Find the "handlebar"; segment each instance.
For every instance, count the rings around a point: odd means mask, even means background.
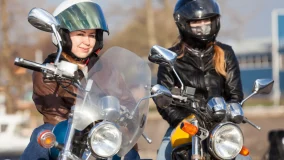
[[[23,58],[16,57],[14,63],[15,65],[29,69],[36,71],[40,71],[39,72],[47,68],[43,65],[38,63],[23,59]]]
[[[74,72],[76,70],[77,70],[76,68],[70,72],[63,70],[62,70],[53,64],[48,64],[50,63],[45,64],[41,64],[31,61],[27,60],[22,58],[16,57],[14,63],[16,65],[25,68],[30,69],[34,71],[39,71],[39,72],[43,71],[50,74],[54,76],[56,76],[60,77],[75,80],[73,79],[77,80],[75,75]],[[63,61],[62,60],[63,65],[75,65],[68,62],[63,63]],[[68,68],[74,68],[74,66],[72,66]]]
[[[173,95],[171,96],[175,99],[179,99],[178,100],[186,102],[188,98],[186,97],[185,97],[178,95]]]
[[[186,96],[176,95],[172,94],[173,99],[176,99],[182,101],[180,102],[185,102],[189,101],[194,102],[199,102],[201,101],[197,99],[193,96]]]

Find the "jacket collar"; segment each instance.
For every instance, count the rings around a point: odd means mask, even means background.
[[[186,53],[191,54],[189,55],[193,55],[199,57],[206,57],[212,55],[214,52],[214,48],[212,44],[209,48],[208,48],[205,50],[200,50],[192,48],[186,45],[185,47],[186,51]]]

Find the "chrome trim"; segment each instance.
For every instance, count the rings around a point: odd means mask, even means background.
[[[162,56],[171,66],[174,66],[175,62],[177,58],[177,54],[176,53],[165,48],[157,45],[155,45],[150,49],[156,50],[156,52]],[[151,51],[150,53],[152,53]]]
[[[230,121],[238,124],[242,122],[244,118],[244,113],[242,107],[239,103],[229,103],[228,106],[228,111],[229,109],[228,116]]]
[[[88,135],[87,140],[87,144],[89,149],[94,157],[99,158],[107,158],[109,157],[104,157],[97,155],[98,154],[94,152],[91,146],[91,138],[94,132],[95,132],[103,126],[107,124],[110,124],[117,128],[120,133],[120,136],[122,140],[122,136],[120,131],[117,126],[117,125],[114,124],[114,123],[106,121],[101,121],[103,122],[98,123],[94,126],[93,126]],[[120,146],[117,151],[112,155],[109,156],[114,156],[115,154],[119,152],[120,148]],[[121,147],[121,144],[120,145]]]
[[[214,97],[210,99],[207,103],[207,107],[210,111],[211,114],[214,114],[215,112],[222,111],[226,111],[227,107],[226,105],[227,105],[223,97]]]
[[[71,157],[69,156],[74,156],[74,157],[76,156],[71,153],[72,145],[73,138],[75,134],[75,129],[73,123],[73,119],[74,107],[76,106],[72,106],[71,111],[69,114],[68,121],[67,131],[66,131],[64,143],[64,147],[62,151],[60,152],[60,156],[59,156],[61,160],[66,160]]]
[[[28,16],[28,20],[30,24],[34,26],[34,27],[43,31],[49,32],[53,32],[52,25],[53,25],[57,28],[59,27],[59,23],[50,13],[43,9],[39,8],[34,8],[29,12]]]
[[[197,160],[201,159],[202,155],[201,156],[201,151],[202,147],[201,146],[199,137],[197,135],[193,135],[195,136],[192,136],[192,152],[191,159],[193,160]],[[191,122],[194,126],[199,127],[198,122],[196,119],[192,120]]]
[[[231,122],[223,122],[225,123],[220,123],[214,127],[214,128],[210,133],[209,137],[208,138],[208,147],[209,151],[215,158],[219,159],[223,159],[224,158],[220,158],[215,152],[212,147],[213,139],[216,132],[222,127],[226,125],[232,125],[237,127],[240,131],[242,135],[243,139],[244,142],[244,138],[243,133],[239,126]]]

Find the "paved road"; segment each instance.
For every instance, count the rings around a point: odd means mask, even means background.
[[[284,129],[284,115],[281,111],[275,114],[269,114],[264,112],[263,114],[259,114],[256,116],[253,114],[248,114],[248,118],[253,122],[258,125],[262,128],[260,131],[254,128],[248,124],[242,124],[240,125],[243,131],[245,139],[245,146],[249,148],[251,157],[255,160],[260,160],[267,150],[269,145],[267,136],[269,131],[275,129]],[[154,116],[152,115],[148,120],[145,133],[153,140],[152,144],[148,144],[143,138],[140,138],[138,143],[139,145],[141,156],[143,158],[149,158],[156,159],[156,151],[160,144],[163,135],[168,126],[167,123],[160,118],[159,115]]]

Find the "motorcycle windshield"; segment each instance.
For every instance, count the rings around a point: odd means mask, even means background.
[[[150,96],[151,72],[147,62],[142,59],[135,54],[125,49],[118,47],[112,47],[106,51],[89,71],[88,74],[88,79],[83,79],[81,83],[85,91],[80,93],[80,90],[77,96],[74,113],[73,122],[75,129],[80,130],[84,129],[93,122],[109,121],[115,124],[122,134],[122,143],[121,148],[118,153],[119,156],[123,156],[134,146],[144,129],[147,117],[149,100],[148,98],[140,100],[145,97]]]

